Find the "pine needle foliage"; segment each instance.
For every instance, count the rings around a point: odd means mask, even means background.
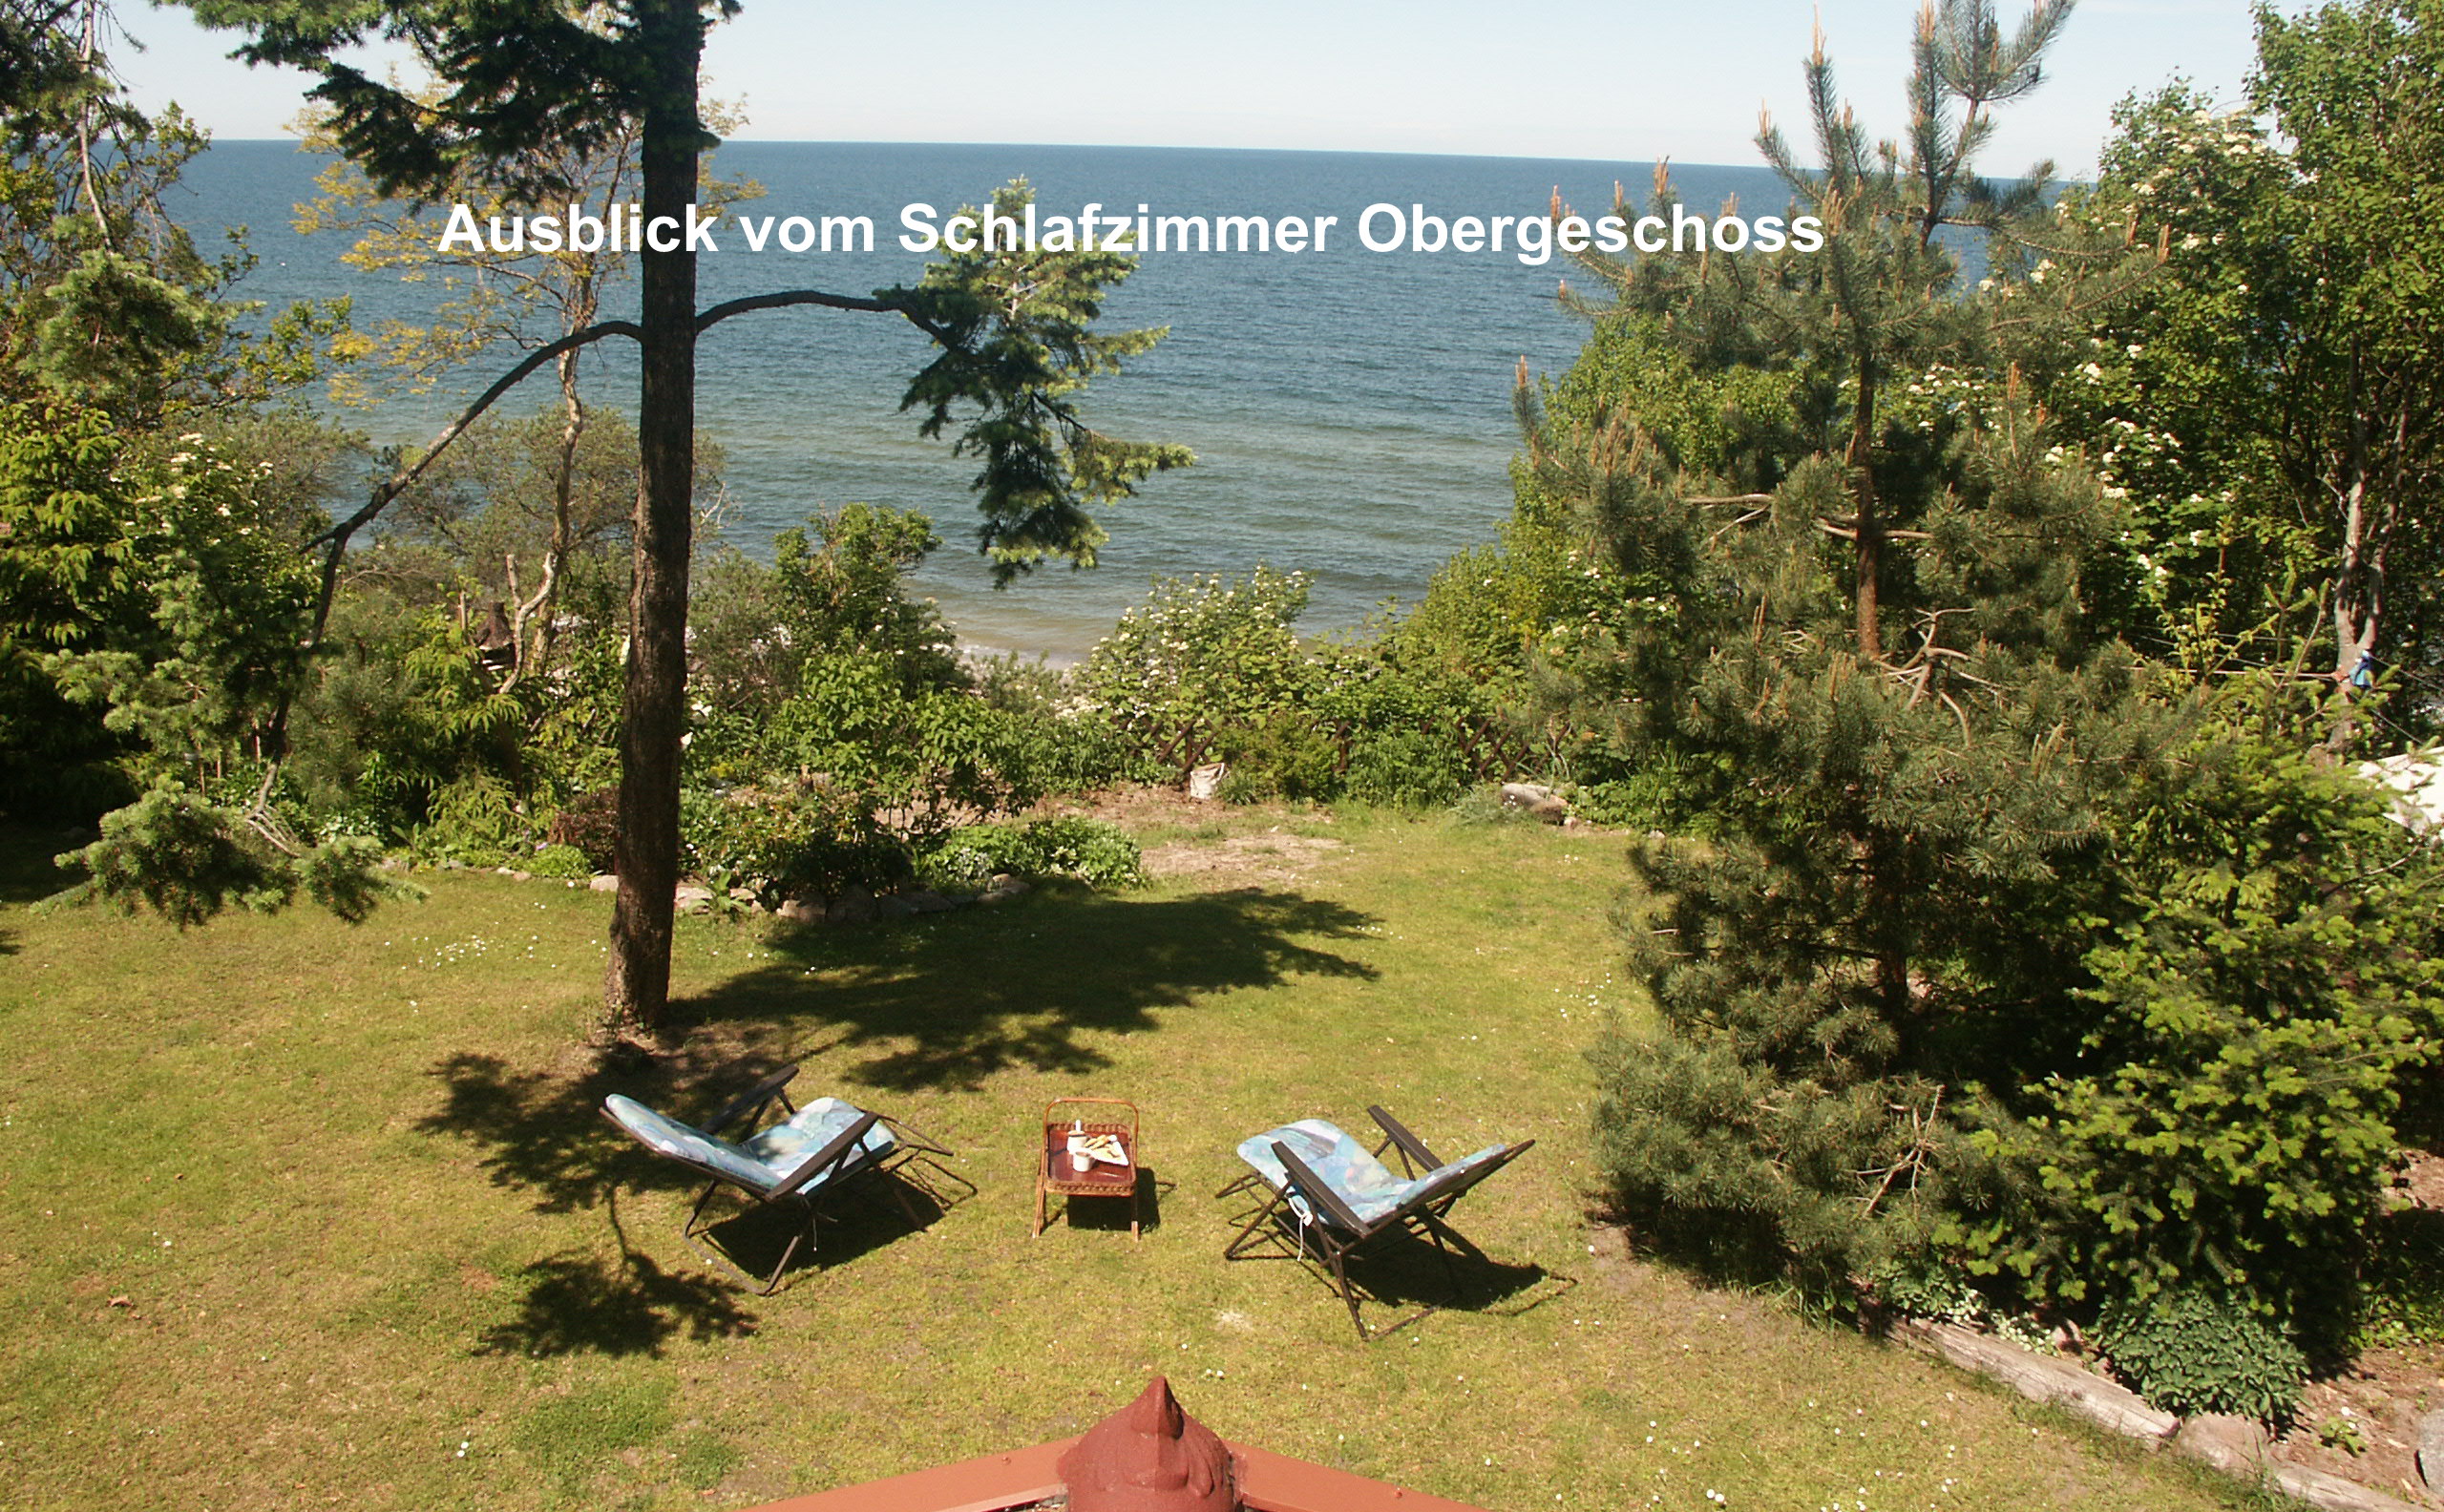
[[[1617,591],[1610,607],[1545,647],[1551,704],[1631,759],[1671,773],[1698,825],[1633,857],[1651,902],[1624,924],[1662,1032],[1613,1030],[1599,1046],[1598,1152],[1615,1202],[1652,1240],[1723,1271],[1783,1278],[1844,1298],[1875,1273],[1966,1272],[2011,1301],[2084,1310],[2199,1292],[2302,1338],[2339,1336],[2406,1084],[2444,1040],[2433,895],[2440,870],[2318,746],[2332,713],[2291,664],[2166,667],[2125,644],[2127,500],[2037,402],[2018,365],[2063,310],[2114,296],[2161,261],[2123,245],[2052,282],[2013,248],[2043,244],[2036,184],[1983,185],[1971,164],[1992,107],[2032,88],[2062,12],[2042,5],[2009,36],[1980,5],[1922,12],[1907,136],[1871,145],[1836,92],[1821,40],[1806,68],[1820,167],[1802,171],[1770,125],[1759,143],[1827,233],[1823,254],[1732,258],[1698,249],[1596,266],[1613,292],[1589,352],[1609,377],[1520,395],[1528,441],[1522,497],[1570,524]],[[1996,278],[1960,288],[1955,239],[1983,229]]]
[[[1997,190],[1973,174],[1994,107],[2032,88],[2067,8],[2042,6],[2008,33],[1986,6],[1955,4],[1921,14],[1905,138],[1873,142],[1840,97],[1821,35],[1804,71],[1820,166],[1804,170],[1770,121],[1759,144],[1827,235],[1822,253],[1754,257],[1671,251],[1600,268],[1616,298],[1598,319],[1716,394],[1755,406],[1699,428],[1635,394],[1564,419],[1522,392],[1535,489],[1570,508],[1631,598],[1623,614],[1555,659],[1558,695],[1624,750],[1675,765],[1707,820],[1705,839],[1655,839],[1636,858],[1654,911],[1630,922],[1631,950],[1667,1025],[1654,1042],[1618,1034],[1597,1052],[1608,1092],[1596,1123],[1615,1197],[1654,1232],[1732,1270],[1786,1270],[1829,1286],[1934,1240],[1953,1216],[2008,1205],[2014,1175],[1976,1130],[2008,1120],[2018,1071],[2064,1031],[2046,1012],[2075,987],[2106,831],[2098,805],[2129,774],[2162,760],[2176,714],[2147,700],[2139,660],[2082,610],[2082,569],[2119,530],[2117,508],[1994,356],[1986,306],[1962,295],[1949,227],[2007,234],[2028,215],[2042,178]],[[1746,445],[1691,446],[1704,429]]]

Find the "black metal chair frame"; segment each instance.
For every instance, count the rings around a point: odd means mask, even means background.
[[[1363,1221],[1289,1145],[1275,1140],[1271,1150],[1286,1173],[1286,1182],[1277,1188],[1260,1172],[1252,1170],[1216,1193],[1222,1197],[1261,1186],[1267,1199],[1246,1216],[1225,1251],[1225,1258],[1296,1258],[1315,1270],[1338,1290],[1362,1342],[1376,1336],[1361,1317],[1359,1294],[1348,1276],[1347,1258],[1355,1251],[1388,1233],[1404,1232],[1431,1241],[1457,1297],[1462,1287],[1451,1257],[1454,1247],[1480,1261],[1484,1252],[1448,1225],[1443,1215],[1473,1186],[1534,1146],[1533,1139],[1514,1144],[1476,1166],[1451,1172],[1414,1192],[1397,1208],[1371,1222]],[[1372,1153],[1380,1160],[1386,1150],[1398,1150],[1404,1177],[1413,1180],[1446,1164],[1384,1108],[1371,1104],[1366,1111],[1387,1137]],[[1259,1251],[1278,1247],[1270,1256]]]
[[[945,1195],[915,1168],[920,1164],[975,1193],[976,1186],[939,1163],[954,1153],[897,1120],[879,1113],[866,1112],[772,1188],[758,1188],[715,1166],[656,1149],[652,1153],[708,1178],[683,1226],[683,1239],[698,1255],[758,1285],[757,1295],[771,1295],[803,1243],[811,1254],[819,1250],[819,1228],[833,1197],[851,1190],[867,1197],[865,1178],[872,1177],[888,1188],[899,1211],[915,1229],[924,1225],[908,1198],[907,1186],[914,1186],[941,1207],[951,1206]],[[748,1209],[794,1202],[806,1211],[805,1228],[794,1232],[769,1277],[758,1278],[725,1253],[702,1241],[715,1225],[703,1219],[709,1202],[726,1186],[754,1199]],[[777,1102],[785,1119],[797,1111],[785,1089],[800,1069],[793,1064],[776,1070],[724,1105],[698,1131],[716,1138],[732,1125],[753,1132],[766,1110]],[[878,1123],[898,1142],[878,1157],[861,1144]],[[602,1115],[624,1134],[631,1133],[604,1109]]]

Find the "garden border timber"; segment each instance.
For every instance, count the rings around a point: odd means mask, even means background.
[[[2108,1430],[2138,1440],[2150,1449],[2169,1444],[2178,1452],[2241,1479],[2269,1482],[2286,1495],[2329,1512],[2424,1512],[2417,1504],[2316,1469],[2218,1453],[2210,1440],[2179,1437],[2181,1419],[2155,1408],[2125,1388],[2070,1361],[2046,1356],[1956,1324],[1907,1318],[1891,1326],[1888,1336],[1908,1349],[1937,1356],[1961,1369],[1989,1377],[2037,1402],[2060,1406]]]

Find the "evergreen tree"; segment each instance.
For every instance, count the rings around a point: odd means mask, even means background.
[[[290,417],[258,411],[317,373],[317,346],[341,321],[335,305],[296,306],[249,330],[257,306],[229,298],[231,284],[251,264],[242,253],[207,259],[171,219],[162,202],[204,138],[172,108],[148,117],[118,90],[101,47],[111,23],[101,0],[0,1],[0,785],[19,813],[80,825],[144,785],[149,724],[99,695],[72,701],[59,682],[60,656],[133,651],[158,642],[147,585],[175,532],[129,502],[147,483],[191,461],[207,433],[247,480],[244,507],[260,528],[288,543],[312,496],[297,465],[326,441]],[[242,679],[247,693],[277,698],[282,676]],[[221,561],[198,536],[174,547]]]
[[[1160,334],[1092,335],[1104,287],[1125,274],[1129,261],[1118,252],[963,254],[933,267],[921,286],[867,298],[796,289],[697,309],[693,247],[679,236],[640,253],[641,318],[608,322],[537,349],[490,388],[475,410],[563,350],[615,334],[636,339],[642,355],[638,421],[643,471],[634,538],[626,694],[622,725],[618,890],[605,1006],[614,1028],[655,1035],[664,1020],[679,831],[697,336],[716,322],[753,310],[803,305],[903,315],[940,347],[906,394],[929,436],[963,420],[956,450],[979,454],[980,538],[1002,580],[1051,557],[1090,563],[1099,536],[1085,506],[1125,495],[1149,472],[1188,462],[1184,449],[1122,442],[1090,430],[1075,410],[1074,391]],[[738,10],[735,0],[626,0],[605,5],[547,3],[470,7],[448,0],[390,4],[354,0],[190,0],[200,20],[248,31],[242,57],[303,68],[322,76],[312,94],[330,110],[335,139],[385,193],[436,197],[470,159],[510,171],[504,187],[534,202],[558,192],[544,147],[583,151],[635,130],[646,223],[687,224],[703,150],[712,143],[700,111],[699,64],[707,27]],[[432,102],[364,75],[340,54],[372,35],[411,46],[440,90]],[[370,520],[412,477],[412,468],[379,490],[353,521]]]
[[[1813,123],[1833,165],[1792,179],[1833,227],[1823,262],[1662,254],[1610,271],[1621,295],[1591,353],[1649,376],[1565,415],[1524,392],[1534,495],[1570,504],[1617,591],[1612,607],[1551,647],[1570,715],[1679,776],[1699,838],[1654,840],[1635,859],[1653,901],[1629,933],[1664,1029],[1652,1039],[1615,1030],[1601,1046],[1600,1155],[1617,1197],[1650,1232],[1726,1266],[1789,1268],[1826,1291],[1928,1265],[1962,1267],[2030,1301],[2139,1303],[2167,1289],[2211,1293],[2183,1316],[2256,1311],[2297,1332],[2334,1325],[2389,1152],[2403,1079],[2433,1061],[2444,1015],[2433,906],[2441,869],[2383,819],[2373,794],[2307,756],[2317,704],[2283,668],[2215,688],[2135,655],[2092,594],[2125,608],[2125,491],[2103,482],[2080,439],[2042,412],[2015,358],[2071,367],[2044,336],[2085,351],[2093,303],[2163,273],[2154,250],[2123,235],[2095,246],[2017,192],[1966,191],[1968,212],[1928,214],[1928,146],[1976,135],[1925,132],[1866,152],[1819,50],[1809,64]],[[1981,10],[1922,20],[1912,117],[1923,126],[1958,72],[1928,37],[1999,34]],[[1984,225],[1994,277],[1961,290],[1936,222]],[[1886,551],[1871,571],[1858,541],[1871,507]]]
[[[1658,1043],[1608,1046],[1604,1152],[1625,1200],[1661,1224],[1840,1277],[1928,1238],[1949,1212],[1991,1200],[1999,1173],[1970,1138],[2033,1045],[2060,1031],[2037,1009],[2078,980],[2079,936],[2057,926],[2101,839],[2097,796],[2164,738],[2140,706],[2137,659],[2081,610],[2082,567],[2118,530],[2117,512],[2076,454],[2058,447],[2012,372],[1991,368],[1987,308],[1961,292],[1947,225],[2012,233],[2035,203],[2033,183],[1997,192],[1973,174],[1993,105],[2030,86],[2063,10],[2042,6],[2008,39],[1987,7],[1963,3],[1921,15],[1906,139],[1872,144],[1836,92],[1822,38],[1807,63],[1811,119],[1824,165],[1802,172],[1770,125],[1759,144],[1827,231],[1823,252],[1758,258],[1668,252],[1612,268],[1611,337],[1714,396],[1710,414],[1633,392],[1575,422],[1555,423],[1527,395],[1535,489],[1573,503],[1622,592],[1620,610],[1560,656],[1582,722],[1608,724],[1618,747],[1687,772],[1708,836],[1648,845],[1638,863],[1658,913],[1632,932],[1634,952],[1670,1032]]]

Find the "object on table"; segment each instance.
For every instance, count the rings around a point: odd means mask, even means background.
[[[1050,1197],[1128,1199],[1132,1239],[1143,1237],[1140,1203],[1140,1114],[1135,1104],[1125,1100],[1100,1097],[1059,1098],[1046,1105],[1036,1184],[1033,1235],[1040,1236],[1048,1222]]]

